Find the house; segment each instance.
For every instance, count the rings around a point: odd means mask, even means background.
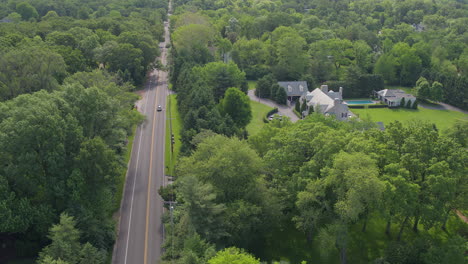
[[[405,93],[403,90],[397,89],[385,89],[374,93],[379,100],[380,100],[385,103],[390,107],[396,107],[400,106],[400,104],[403,98],[406,99],[404,100],[405,104],[410,100],[412,105],[416,99],[413,95]]]
[[[278,82],[279,85],[285,89],[288,99],[289,102],[294,101],[298,99],[302,96],[306,94],[308,91],[307,81],[293,81],[291,82]]]
[[[306,100],[307,106],[307,112],[312,106],[315,112],[323,113],[325,115],[333,115],[339,120],[347,120],[351,115],[347,104],[344,102],[342,97],[343,89],[344,88],[340,87],[338,92],[334,92],[333,90],[328,90],[328,85],[323,85],[319,88],[317,88],[311,92],[307,92],[300,100]]]

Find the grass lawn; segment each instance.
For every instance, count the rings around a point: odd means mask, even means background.
[[[406,121],[417,120],[428,121],[436,124],[437,128],[442,131],[450,127],[454,124],[456,120],[464,120],[468,121],[468,115],[459,112],[446,110],[437,110],[425,109],[420,106],[418,110],[406,109],[373,108],[363,109],[349,109],[354,113],[358,115],[362,118],[370,117],[371,120],[375,122],[382,122],[386,125],[393,121],[408,122]]]
[[[247,81],[248,83],[248,90],[252,90],[256,88],[256,85],[257,81],[251,80]]]
[[[249,134],[249,135],[253,135],[257,133],[262,128],[264,124],[263,119],[269,111],[274,109],[270,107],[255,101],[250,100],[250,104],[251,102],[252,114],[252,119],[246,128]]]
[[[181,144],[181,135],[182,121],[178,112],[177,108],[177,104],[176,95],[172,94],[167,97],[166,126],[165,151],[165,171],[166,175],[172,175],[177,158],[180,150]],[[174,151],[171,156],[171,120],[172,122],[172,133],[174,134],[175,140]]]

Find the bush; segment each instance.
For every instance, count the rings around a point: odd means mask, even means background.
[[[266,116],[267,118],[272,115],[276,113],[278,113],[278,108],[275,108],[273,109],[266,114]]]

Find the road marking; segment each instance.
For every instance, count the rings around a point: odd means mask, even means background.
[[[144,264],[147,264],[147,259],[148,237],[149,215],[149,214],[151,191],[151,182],[153,154],[154,142],[154,132],[156,117],[156,108],[154,108],[153,111],[153,123],[151,135],[152,135],[150,151],[150,161],[147,192],[147,198],[146,219],[146,224],[144,254]],[[158,92],[157,85],[158,87],[158,83],[156,80],[155,91],[155,105],[158,101]]]
[[[128,248],[130,234],[130,230],[132,217],[132,211],[134,198],[135,188],[135,184],[137,176],[138,169],[139,157],[141,145],[142,133],[143,127],[139,125],[140,129],[140,136],[138,146],[137,157],[136,164],[136,168],[133,182],[132,195],[130,211],[130,214],[128,228],[126,245],[124,263],[126,264],[127,262]],[[142,112],[145,113],[146,108],[148,99],[148,95],[145,93],[144,99],[145,103],[144,101]],[[147,89],[147,93],[149,93],[149,89]],[[151,85],[151,81],[149,85],[150,87]]]

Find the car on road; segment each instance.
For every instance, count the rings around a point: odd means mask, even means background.
[[[159,105],[158,104],[157,109],[158,112],[162,111],[162,109],[161,105]]]

